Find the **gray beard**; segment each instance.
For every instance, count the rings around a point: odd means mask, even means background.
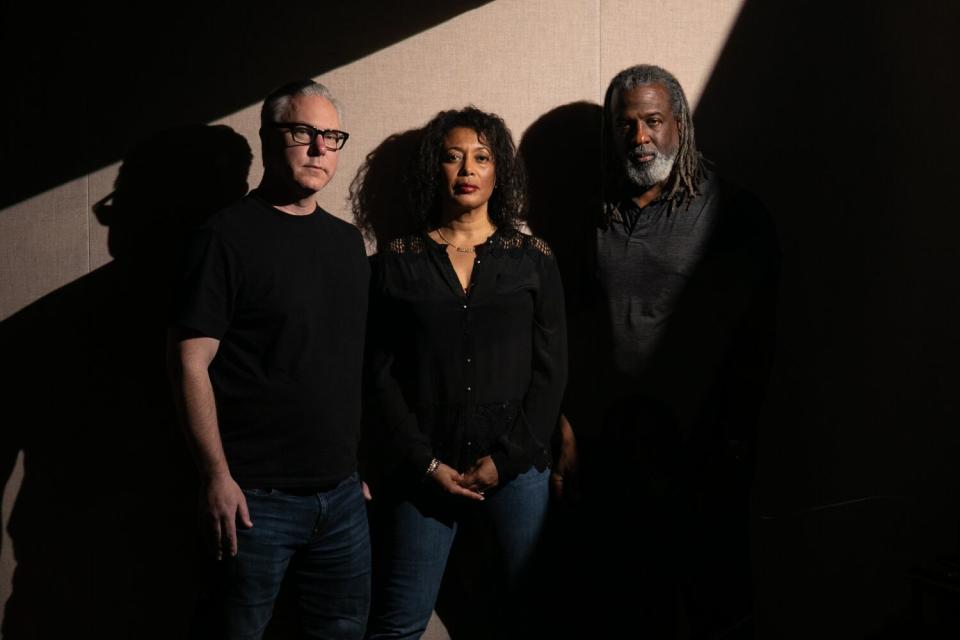
[[[633,154],[644,155],[635,149],[624,158],[623,166],[628,180],[631,184],[639,188],[648,188],[665,181],[670,175],[677,156],[677,150],[669,155],[664,155],[658,150],[653,150],[654,158],[643,166],[633,162]]]

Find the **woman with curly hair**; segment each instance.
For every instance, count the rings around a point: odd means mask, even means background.
[[[374,258],[368,354],[368,447],[383,473],[379,487],[374,485],[374,596],[367,638],[420,638],[433,610],[452,543],[459,532],[477,528],[491,531],[495,559],[485,565],[495,571],[496,600],[484,617],[497,622],[516,604],[544,523],[548,499],[549,440],[557,422],[566,376],[566,340],[562,287],[553,255],[544,241],[519,231],[525,198],[523,174],[509,130],[498,116],[471,107],[439,113],[426,127],[408,183],[411,207],[421,231],[394,240]]]

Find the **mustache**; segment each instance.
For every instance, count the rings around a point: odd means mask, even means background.
[[[666,157],[657,148],[652,145],[648,146],[641,145],[627,151],[627,157],[635,160],[647,155],[652,155],[656,158]]]

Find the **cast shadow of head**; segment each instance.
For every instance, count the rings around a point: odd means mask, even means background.
[[[185,235],[208,216],[244,195],[252,156],[246,140],[228,127],[195,125],[161,132],[138,144],[124,159],[113,192],[93,207],[98,220],[109,228],[108,248],[114,260],[46,296],[5,320],[0,327],[0,344],[4,353],[3,382],[9,419],[3,430],[0,469],[6,482],[21,451],[25,474],[8,525],[17,564],[3,623],[4,637],[58,637],[80,628],[96,629],[98,636],[179,637],[190,610],[194,529],[191,465],[176,427],[165,375],[165,333],[170,275]]]
[[[589,369],[584,364],[593,354],[594,346],[580,330],[578,322],[585,308],[590,306],[595,245],[593,241],[594,231],[601,220],[602,194],[609,189],[604,184],[604,147],[602,137],[602,106],[593,103],[581,101],[560,106],[543,115],[531,125],[523,135],[519,148],[527,173],[529,194],[528,224],[532,233],[545,239],[555,253],[564,285],[565,302],[568,318],[568,348],[571,361],[569,372],[574,377]],[[568,387],[579,386],[575,377],[568,382]]]
[[[419,128],[391,135],[368,154],[351,183],[349,194],[355,224],[360,228],[368,242],[372,242],[375,248],[381,248],[394,239],[420,230],[410,213],[405,178],[410,166],[415,162],[424,130]]]
[[[560,260],[581,240],[586,230],[595,226],[602,190],[602,141],[601,136],[602,108],[595,103],[580,101],[557,107],[538,118],[525,132],[517,149],[526,169],[529,202],[527,216],[528,224],[532,232],[548,241]]]

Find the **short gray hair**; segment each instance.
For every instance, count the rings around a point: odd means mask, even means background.
[[[337,113],[338,119],[342,120],[342,114],[340,105],[331,92],[326,86],[311,79],[306,79],[289,82],[272,91],[265,99],[261,111],[261,126],[281,121],[290,106],[291,99],[297,96],[305,96],[309,95],[322,97],[331,102]]]

